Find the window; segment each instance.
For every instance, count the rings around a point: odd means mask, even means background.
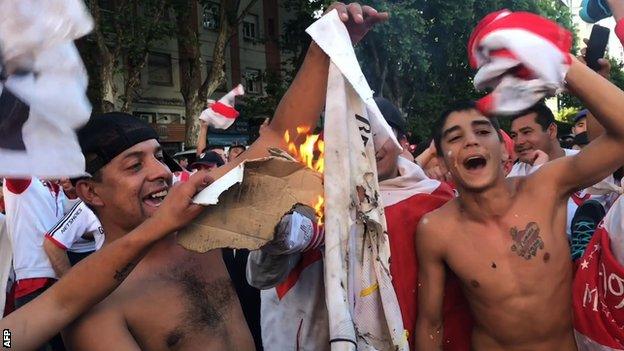
[[[259,31],[258,16],[256,15],[247,15],[243,20],[243,38],[253,40],[258,38],[259,34],[258,29]]]
[[[136,111],[132,114],[136,117],[137,117],[145,122],[149,123],[153,123],[156,114],[151,112],[146,112]]]
[[[253,69],[247,68],[244,75],[245,87],[246,91],[252,94],[262,94],[262,82],[261,71],[258,69]]]
[[[202,24],[204,29],[212,30],[216,30],[219,28],[220,10],[220,4],[212,2],[208,2],[208,3],[204,5],[202,19]]]
[[[157,53],[150,53],[148,60],[148,84],[167,86],[173,86],[172,68],[171,61],[171,57],[169,54]]]
[[[183,123],[184,118],[179,115],[180,114],[166,113],[158,113],[158,115],[156,119],[156,124],[160,124]]]

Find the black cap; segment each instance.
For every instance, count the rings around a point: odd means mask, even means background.
[[[148,124],[140,119],[126,113],[118,112],[113,112],[92,116],[86,125],[77,132],[79,142],[86,161],[86,171],[90,176],[99,170],[124,151],[141,142],[152,139],[159,140],[158,135],[154,129]],[[163,152],[166,165],[173,171],[181,171],[182,169],[172,157]]]
[[[388,100],[382,97],[375,97],[374,99],[384,118],[389,125],[395,129],[405,135],[407,131],[407,123],[398,108]]]
[[[575,116],[573,121],[575,124],[580,120],[587,117],[588,110],[586,109],[582,109],[584,110],[579,111],[576,116]]]
[[[192,169],[196,168],[196,166],[201,165],[206,165],[211,166],[215,165],[218,167],[223,166],[225,163],[222,157],[217,153],[213,151],[209,151],[203,154],[202,154],[200,158],[195,161],[190,167]]]

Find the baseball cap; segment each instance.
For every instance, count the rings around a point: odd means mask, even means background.
[[[582,109],[584,110],[579,111],[575,117],[574,116],[574,120],[573,120],[575,124],[580,120],[587,117],[588,110],[586,109]]]
[[[118,155],[135,145],[144,141],[152,139],[159,141],[158,135],[154,129],[148,124],[140,119],[126,113],[118,112],[111,112],[92,116],[85,126],[84,126],[77,132],[79,143],[86,161],[86,172],[90,175],[92,175],[102,168]],[[172,157],[163,151],[164,162],[172,172],[177,171],[182,171],[182,169]]]
[[[406,134],[407,130],[407,123],[403,117],[399,109],[387,99],[382,97],[375,97],[374,100],[387,123],[392,127],[403,134]]]
[[[199,165],[215,166],[219,167],[224,165],[224,161],[222,157],[217,153],[213,151],[209,151],[205,153],[190,166],[191,169],[197,168],[195,167]]]

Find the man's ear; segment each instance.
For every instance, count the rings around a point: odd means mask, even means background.
[[[95,181],[90,179],[84,179],[77,182],[75,187],[78,197],[87,204],[94,207],[103,207],[104,203],[98,193],[98,190]]]
[[[501,151],[502,159],[503,162],[508,160],[510,157],[509,152],[508,152],[504,142],[500,142]]]
[[[551,140],[553,140],[557,139],[558,129],[558,128],[556,123],[551,123],[548,128],[547,131]]]

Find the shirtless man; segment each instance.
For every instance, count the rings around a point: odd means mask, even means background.
[[[418,350],[438,350],[446,341],[441,338],[443,286],[446,265],[460,278],[475,321],[472,337],[472,348],[478,350],[576,350],[572,326],[571,295],[572,268],[565,228],[567,199],[573,192],[595,183],[624,163],[624,156],[620,151],[624,145],[624,93],[574,58],[566,78],[568,88],[584,102],[608,131],[574,156],[560,158],[546,164],[529,176],[517,178],[505,178],[500,162],[501,148],[498,136],[490,121],[471,106],[463,106],[444,114],[434,134],[440,156],[450,171],[458,187],[459,197],[424,217],[418,227],[416,244],[419,260],[420,291],[418,296],[419,310],[416,331]]]
[[[102,350],[248,350],[255,348],[219,249],[199,255],[178,246],[173,232],[155,245],[116,291],[67,330],[65,337],[70,349],[95,351]],[[81,142],[87,161],[87,171],[94,176],[77,182],[77,191],[82,200],[91,206],[100,219],[106,235],[104,247],[127,233],[152,215],[168,191],[172,173],[161,163],[162,152],[154,134],[126,117],[109,118],[100,124],[95,118],[83,129]],[[297,136],[296,127],[301,126],[312,128],[316,123],[325,100],[325,91],[316,91],[308,87],[327,84],[329,59],[317,45],[313,43],[295,80],[280,103],[271,124],[265,128],[256,142],[232,162],[210,172],[214,180],[246,159],[268,156],[268,147],[286,147],[283,138],[285,130]],[[360,6],[338,5],[341,18],[345,21],[350,32],[363,35],[366,29]],[[109,127],[117,118],[121,126]],[[122,138],[126,143],[110,145]],[[133,133],[120,138],[116,135],[121,132],[125,134]]]

